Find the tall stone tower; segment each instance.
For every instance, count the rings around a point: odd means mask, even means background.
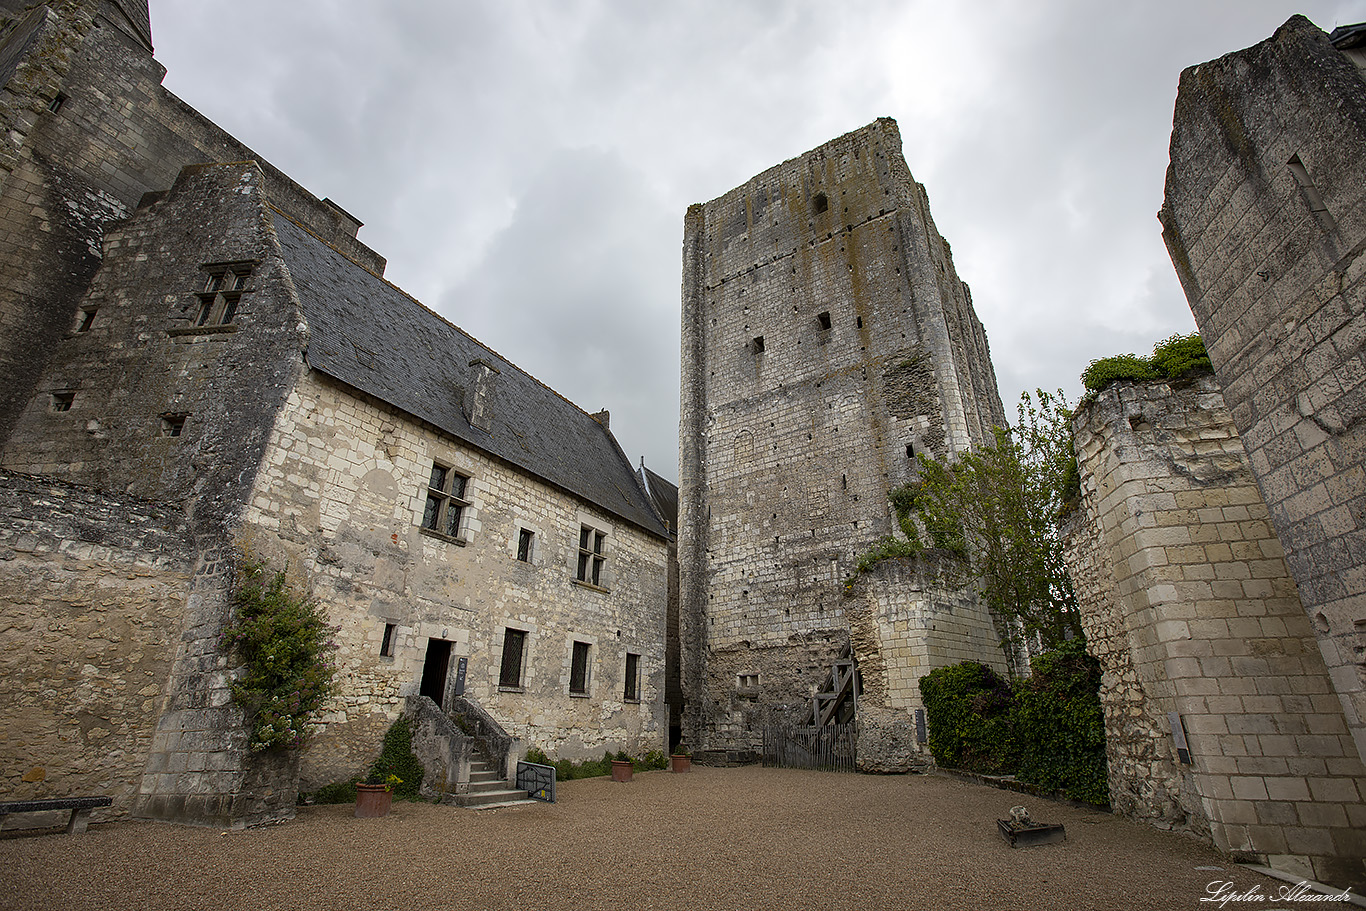
[[[800,721],[832,660],[850,646],[850,624],[842,604],[843,586],[858,556],[895,527],[887,491],[914,478],[916,453],[950,456],[983,440],[1004,417],[984,331],[929,212],[927,194],[908,171],[896,122],[881,119],[763,173],[716,200],[690,207],[686,217],[683,263],[679,553],[686,735],[698,749],[755,749],[765,720]]]

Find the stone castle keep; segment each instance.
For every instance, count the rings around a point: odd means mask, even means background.
[[[384,280],[385,260],[358,239],[359,220],[304,189],[161,87],[147,3],[134,0],[0,0],[0,387],[0,792],[8,799],[109,793],[118,814],[233,827],[289,817],[298,792],[362,772],[391,722],[407,714],[449,757],[431,776],[433,796],[465,798],[477,752],[504,772],[531,746],[569,760],[688,744],[710,755],[752,756],[770,727],[851,721],[859,769],[893,773],[926,761],[915,720],[921,676],[965,659],[1019,673],[998,621],[930,559],[886,561],[856,575],[858,558],[897,528],[887,492],[914,479],[917,454],[949,459],[985,442],[1005,419],[984,330],[903,156],[897,123],[883,118],[773,168],[685,214],[679,486],[630,463],[612,436],[607,412],[588,414]],[[1232,855],[1340,886],[1366,887],[1366,448],[1366,79],[1366,26],[1324,33],[1297,16],[1264,42],[1181,74],[1161,226],[1216,374],[1109,386],[1078,409],[1072,425],[1084,496],[1063,527],[1090,651],[1102,662],[1111,801],[1116,812],[1201,835]],[[230,612],[234,555],[244,550],[284,567],[338,628],[339,690],[300,754],[254,754],[227,688],[236,670],[219,642]]]
[[[852,655],[864,672],[863,716],[885,709],[904,723],[919,700],[917,678],[936,666],[970,658],[1005,667],[993,621],[964,593],[934,591],[926,580],[889,586],[866,580],[852,600],[843,589],[858,557],[895,527],[887,492],[913,478],[919,451],[945,459],[983,441],[1004,418],[984,331],[929,214],[928,196],[906,168],[896,122],[883,119],[756,176],[745,185],[687,213],[684,244],[679,551],[686,736],[707,749],[757,750],[765,721],[800,722],[837,659]]]

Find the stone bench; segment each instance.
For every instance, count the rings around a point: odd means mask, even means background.
[[[0,802],[0,824],[8,814],[17,813],[62,810],[71,810],[71,815],[66,830],[67,834],[80,834],[86,830],[90,814],[93,809],[112,806],[112,798],[107,796],[92,796]]]

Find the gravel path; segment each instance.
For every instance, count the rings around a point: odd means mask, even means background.
[[[537,911],[617,909],[783,909],[1039,909],[1126,911],[1219,907],[1197,901],[1214,879],[1274,892],[1273,881],[1233,866],[1197,842],[1104,814],[937,776],[870,776],[764,769],[695,767],[690,774],[638,773],[632,783],[616,784],[605,778],[560,783],[558,803],[479,812],[400,802],[386,819],[354,819],[349,806],[307,808],[291,824],[233,833],[137,821],[94,824],[85,835],[0,838],[0,909],[164,909],[168,911],[294,909],[460,909]],[[1013,850],[996,833],[995,822],[1020,802],[1039,820],[1066,825],[1067,843]]]

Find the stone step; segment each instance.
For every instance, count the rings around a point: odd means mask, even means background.
[[[523,790],[508,789],[504,787],[486,790],[482,789],[477,790],[472,785],[470,791],[464,798],[465,806],[471,808],[481,807],[494,804],[526,801],[527,792]]]
[[[470,783],[479,782],[496,781],[501,780],[497,772],[491,769],[475,770],[472,766],[470,774]]]
[[[522,799],[510,800],[494,803],[478,805],[472,805],[466,808],[477,811],[490,810],[520,806],[530,805],[543,802],[524,798]]]

